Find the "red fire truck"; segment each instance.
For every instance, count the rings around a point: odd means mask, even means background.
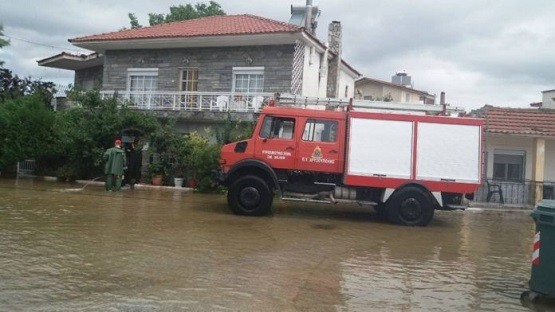
[[[228,188],[227,202],[235,214],[256,216],[270,213],[275,194],[286,200],[326,203],[350,202],[370,206],[396,224],[415,226],[425,226],[432,220],[435,209],[459,208],[465,197],[471,196],[481,184],[483,151],[483,123],[481,119],[445,116],[448,111],[445,105],[403,104],[351,100],[346,103],[339,100],[290,97],[278,97],[262,110],[250,139],[224,145],[221,151],[219,181]],[[323,103],[325,108],[317,107]]]

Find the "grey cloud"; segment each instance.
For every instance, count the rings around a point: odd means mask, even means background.
[[[357,0],[340,1],[334,0],[313,0],[321,9],[318,33],[320,40],[327,41],[327,25],[334,20],[342,21],[343,29],[343,54],[346,61],[365,75],[387,81],[395,71],[404,69],[414,77],[415,87],[432,93],[447,92],[450,101],[474,107],[485,103],[522,106],[537,100],[543,88],[554,88],[555,72],[551,54],[555,47],[555,22],[551,16],[555,9],[555,2],[548,0],[533,0],[525,2],[518,0],[491,1],[475,0],[457,1],[417,0],[413,1],[399,0],[379,1]],[[147,22],[147,12],[166,13],[171,5],[181,4],[171,0],[149,1],[145,0],[125,1],[56,0],[44,1],[20,0],[3,2],[0,12],[0,22],[12,35],[53,46],[76,50],[66,40],[75,37],[113,31],[129,25],[127,13],[134,12],[144,26]],[[71,82],[72,72],[46,69],[36,66],[36,60],[56,54],[63,50],[13,42],[11,48],[0,50],[0,59],[5,60],[8,67],[21,75],[43,76],[47,79],[61,79],[66,75]],[[280,1],[217,0],[228,14],[253,14],[287,22],[291,4],[304,5],[306,0]]]

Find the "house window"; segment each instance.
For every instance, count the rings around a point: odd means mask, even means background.
[[[132,92],[139,92],[156,91],[158,87],[158,69],[154,68],[155,69],[128,69],[128,90]]]
[[[279,117],[267,116],[264,120],[260,133],[260,137],[265,138],[293,139],[295,120],[292,118],[283,118]]]
[[[180,91],[198,91],[198,69],[185,69],[181,70],[181,76]]]
[[[185,92],[193,92],[198,91],[198,69],[191,68],[187,69],[182,69],[180,76],[180,91]],[[196,94],[181,94],[180,97],[180,105],[187,109],[198,109],[200,105],[199,100],[199,96]]]
[[[507,150],[496,150],[494,156],[493,174],[493,178],[497,180],[520,182],[524,180],[525,151]]]
[[[158,87],[158,68],[132,68],[128,70],[128,84],[127,88],[130,93],[130,100],[134,102],[138,106],[145,106],[149,107],[155,104],[153,96],[149,92],[157,91]]]
[[[335,142],[337,135],[337,121],[321,120],[309,119],[306,123],[302,138],[304,141],[321,142]]]
[[[264,74],[264,67],[233,67],[233,92],[250,93],[259,93],[263,92]]]

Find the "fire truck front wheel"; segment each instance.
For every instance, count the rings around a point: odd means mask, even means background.
[[[234,182],[229,189],[227,197],[228,204],[234,213],[240,215],[257,216],[269,214],[273,199],[272,193],[267,183],[262,179],[253,175],[243,177]]]
[[[432,220],[434,213],[434,208],[429,196],[422,190],[416,187],[407,187],[400,190],[395,194],[390,199],[387,203],[387,211],[389,220],[394,223],[397,224],[409,226],[425,226]]]

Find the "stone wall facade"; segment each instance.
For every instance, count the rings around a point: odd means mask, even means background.
[[[264,92],[290,92],[291,88],[294,45],[281,45],[279,46],[228,47],[152,50],[118,50],[106,51],[105,56],[102,90],[111,90],[122,91],[127,89],[127,82],[128,68],[158,68],[158,91],[179,91],[181,69],[194,68],[198,69],[198,92],[229,92],[232,88],[232,67],[264,67]]]
[[[77,70],[75,70],[74,85],[76,88],[83,89],[86,87],[90,89],[99,89],[102,87],[103,75],[103,65]]]

